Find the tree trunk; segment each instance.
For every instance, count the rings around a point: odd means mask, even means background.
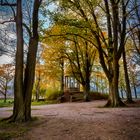
[[[126,87],[126,91],[127,95],[126,93],[127,97],[127,102],[129,103],[133,103],[132,99],[132,95],[130,85],[128,73],[127,67],[126,56],[125,49],[124,47],[123,54],[123,64],[125,76]]]
[[[135,79],[136,78],[132,77],[132,81],[134,92],[136,100],[137,98],[137,92],[136,88]]]
[[[84,101],[86,102],[90,101],[90,96],[89,98],[90,90],[90,83],[87,83],[82,85],[83,87]]]
[[[6,92],[8,91],[5,91],[4,96],[4,103],[6,103],[7,97],[7,93]]]
[[[36,0],[35,2],[34,0],[33,12],[32,31],[32,36],[30,37],[29,44],[28,52],[27,56],[27,60],[25,72],[24,85],[24,93],[25,97],[24,95],[25,105],[25,119],[26,121],[30,121],[31,119],[31,104],[32,92],[34,80],[35,74],[36,57],[38,45],[39,38],[38,33],[38,14],[40,5],[42,1],[40,0]]]
[[[16,25],[17,43],[16,60],[15,72],[14,85],[14,103],[13,114],[9,119],[9,121],[17,121],[22,122],[20,121],[25,121],[24,107],[23,96],[23,37],[22,20],[22,0],[18,0],[17,3],[17,12],[16,21]]]
[[[39,73],[37,80],[38,79],[36,87],[35,91],[36,89],[35,93],[36,91],[36,101],[38,102],[39,101],[40,89],[40,70]]]
[[[61,66],[61,86],[62,96],[64,93],[64,61],[62,57]]]
[[[29,45],[29,48],[27,58],[27,62],[25,72],[24,87],[25,103],[25,115],[26,121],[32,120],[31,119],[31,102],[32,92],[34,80],[35,72],[36,57],[38,42],[38,38],[36,39],[31,38]]]
[[[7,97],[5,93],[4,96],[4,103],[6,103]]]
[[[113,85],[114,96],[115,94],[114,98],[115,96],[114,101],[114,107],[122,105],[120,104],[121,102],[121,100],[119,96],[118,86],[119,72],[119,65],[117,60],[114,60],[114,72]]]
[[[98,81],[98,76],[96,76],[96,92],[99,92],[98,88],[99,84],[98,86],[99,79]]]
[[[133,85],[134,87],[134,91],[135,97],[137,100],[137,92],[136,87],[137,86]]]
[[[121,86],[121,93],[122,99],[124,99],[123,92],[123,88]]]
[[[90,96],[89,98],[90,90],[90,78],[91,74],[90,67],[90,62],[88,52],[89,54],[88,49],[88,43],[86,42],[85,41],[86,45],[85,59],[85,66],[86,64],[85,71],[85,85],[83,85],[84,93],[84,99],[86,102],[90,101]]]
[[[7,81],[6,81],[4,94],[4,103],[6,103],[7,95]]]
[[[27,56],[27,63],[25,71],[25,76],[23,81],[23,77],[23,36],[23,32],[22,13],[22,0],[18,0],[17,3],[16,27],[17,35],[17,42],[16,61],[15,71],[14,88],[14,102],[13,115],[7,119],[6,120],[14,122],[20,122],[27,121],[31,120],[31,102],[32,92],[34,80],[35,72],[36,56],[38,43],[39,39],[38,34],[38,13],[40,5],[42,1],[43,0],[35,0],[34,2],[33,11],[33,15],[32,20],[33,18],[32,31],[32,35],[30,36],[28,53]],[[24,84],[23,82],[24,80]]]
[[[36,89],[36,99],[35,99],[38,103],[39,99],[39,89]]]
[[[121,101],[121,100],[119,96],[118,86],[119,72],[119,67],[118,60],[114,59],[113,72],[113,76],[108,79],[109,81],[109,96],[107,104],[104,106],[111,107],[117,107],[126,105]]]

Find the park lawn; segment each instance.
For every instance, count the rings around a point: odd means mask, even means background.
[[[40,102],[34,101],[32,102],[32,106],[44,105],[51,104],[57,104],[59,102],[56,100],[47,100],[45,101],[38,101]]]
[[[20,136],[21,135],[28,130],[27,129],[25,126],[24,126],[20,124],[21,125],[14,123],[12,123],[0,122],[0,131],[1,129],[0,134],[0,139],[5,140],[7,140],[11,138]]]
[[[9,123],[5,121],[0,120],[0,140],[10,140],[8,139],[15,138],[21,136],[25,133],[30,130],[34,127],[35,127],[38,122],[39,118],[34,117],[32,121],[31,122],[23,123]]]
[[[50,100],[48,101],[38,101],[40,102],[34,101],[32,102],[32,106],[44,105],[49,104],[55,104],[59,102],[55,100]],[[13,106],[13,104],[14,100],[12,99],[7,99],[7,100],[5,103],[3,99],[0,99],[0,108],[5,107],[9,107]]]
[[[3,99],[0,99],[0,107],[9,107],[13,106],[13,101],[15,100],[11,99],[7,99],[7,101],[5,103]]]

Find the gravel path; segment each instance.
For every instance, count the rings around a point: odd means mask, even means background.
[[[105,102],[106,101],[92,101],[94,102],[82,103],[67,103],[51,105],[37,106],[33,106],[32,109],[32,115],[35,116],[42,118],[39,124],[34,128],[29,131],[21,137],[15,139],[18,140],[73,140],[139,140],[140,138],[140,109],[139,107],[133,108],[134,107],[124,108],[102,108],[98,106],[104,106]],[[11,108],[0,108],[0,117],[8,117],[11,113]]]

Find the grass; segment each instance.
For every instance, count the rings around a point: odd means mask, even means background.
[[[33,101],[32,104],[33,106],[40,105],[53,104],[55,104],[59,102],[56,100],[45,100],[47,101],[42,101],[36,102],[38,101]],[[3,99],[0,99],[0,108],[5,107],[9,107],[13,106],[13,101],[15,100],[11,99],[7,99],[7,100],[5,103]]]
[[[13,123],[1,122],[0,122],[0,140],[8,140],[12,138],[14,138],[20,136],[28,130],[30,129],[24,124]]]
[[[37,102],[37,101],[32,102],[32,104],[33,106],[40,105],[53,104],[55,104],[59,102],[56,100],[47,100],[45,101],[41,101]]]
[[[38,122],[38,119],[37,118],[33,118],[33,121],[25,123],[8,123],[4,121],[1,121],[0,119],[0,140],[10,140],[11,138],[15,138],[21,136],[25,133],[30,130],[34,127],[35,127],[37,122]]]
[[[7,99],[7,101],[5,103],[3,99],[0,99],[0,107],[9,107],[13,105],[13,99]]]

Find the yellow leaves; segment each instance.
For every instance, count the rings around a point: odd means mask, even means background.
[[[103,79],[106,79],[106,75],[102,72],[99,71],[95,73],[96,77],[99,77]]]
[[[44,38],[43,42],[48,44],[49,41],[50,43],[53,39],[53,41],[57,41],[59,38],[59,42],[61,40],[62,42],[60,35],[64,34],[66,29],[66,27],[61,25],[55,25],[51,27],[47,30],[45,32],[43,36],[44,36]]]
[[[44,46],[44,50],[41,56],[42,56],[42,59],[44,63],[43,66],[44,64],[44,76],[50,84],[50,81],[54,81],[51,83],[58,82],[60,80],[61,68],[61,63],[63,56],[63,49],[64,44],[62,38],[61,40],[59,39],[60,40],[53,38],[52,40],[52,38],[49,40],[45,40],[46,46]],[[48,82],[47,83],[48,85]]]
[[[104,37],[107,37],[107,33],[108,32],[104,31],[102,33]]]

